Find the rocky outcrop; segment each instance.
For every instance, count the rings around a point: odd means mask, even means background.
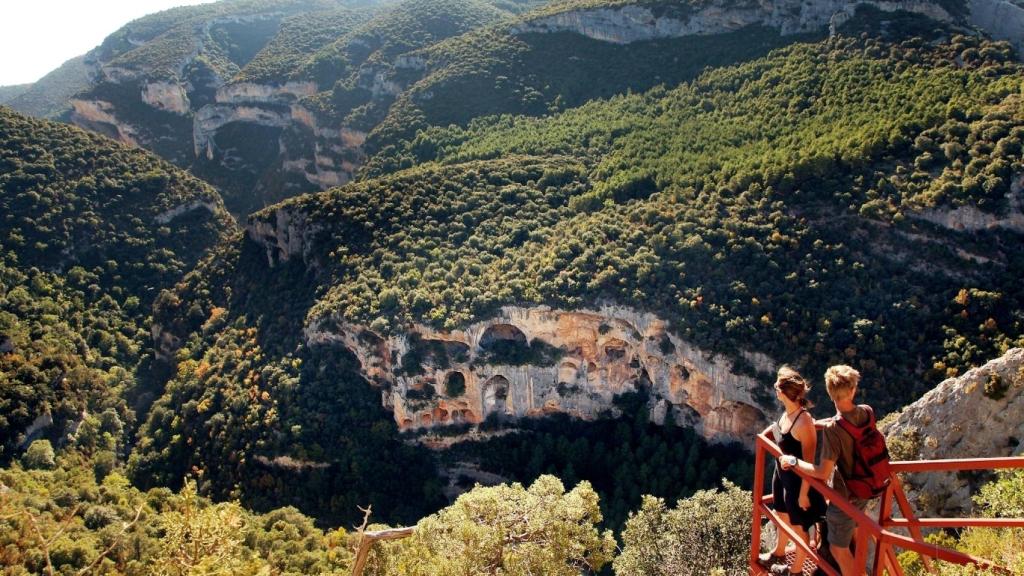
[[[189,212],[200,209],[205,209],[216,216],[222,207],[209,200],[197,199],[190,202],[165,211],[155,216],[154,221],[158,224],[166,224],[178,217]]]
[[[310,256],[314,237],[323,227],[309,223],[304,212],[284,209],[278,209],[273,212],[273,220],[251,217],[246,229],[247,236],[266,250],[269,265],[273,266],[279,263],[286,262],[297,256],[302,258],[307,267],[316,268],[317,264]]]
[[[820,0],[813,2],[797,0],[766,0],[758,2],[739,3],[718,1],[697,10],[678,9],[657,15],[651,8],[635,5],[628,5],[621,7],[574,10],[537,18],[512,27],[516,34],[529,33],[572,32],[598,40],[623,44],[654,39],[727,33],[754,25],[761,25],[776,29],[783,35],[819,31],[841,24],[861,5],[870,5],[887,12],[902,10],[921,14],[942,21],[952,21],[950,14],[933,2],[915,0],[890,2],[880,1],[849,2],[841,0]]]
[[[305,334],[308,345],[340,344],[353,351],[360,361],[363,374],[382,390],[382,399],[401,429],[424,429],[458,423],[478,423],[489,417],[512,420],[562,412],[587,421],[607,412],[616,413],[615,400],[619,394],[645,390],[653,420],[660,423],[692,427],[709,439],[749,441],[767,422],[756,390],[770,383],[735,373],[732,362],[721,356],[714,357],[682,340],[657,316],[620,306],[605,306],[597,310],[566,311],[540,307],[504,307],[497,316],[453,332],[440,332],[419,324],[401,334],[385,338],[364,327],[324,318],[309,325]],[[776,366],[764,355],[749,355],[759,371],[772,373]]]
[[[216,92],[216,102],[224,104],[231,103],[271,103],[288,104],[305,97],[311,96],[317,92],[316,83],[308,82],[288,82],[280,86],[259,84],[250,82],[233,83],[222,87]]]
[[[1020,58],[1024,59],[1024,6],[1005,0],[969,0],[970,17],[968,21],[972,25],[984,30],[995,39],[1008,41],[1013,44]]]
[[[72,123],[79,126],[108,136],[120,142],[135,146],[139,146],[136,128],[120,120],[116,116],[113,104],[100,100],[89,100],[71,99],[72,110],[70,118]]]
[[[988,230],[1002,229],[1024,234],[1024,175],[1016,178],[1006,196],[1006,208],[998,214],[983,211],[973,205],[965,205],[952,210],[947,208],[922,211],[918,216],[925,220],[954,231],[973,232]]]
[[[166,111],[181,115],[186,115],[190,113],[190,105],[186,91],[180,84],[168,82],[154,82],[144,84],[141,95],[142,101],[154,109]]]
[[[1017,348],[1009,351],[1003,356],[956,378],[946,380],[895,416],[888,419],[881,425],[895,459],[938,459],[1024,455],[1024,349]],[[920,516],[964,516],[971,508],[971,493],[983,476],[969,473],[930,473],[909,474],[906,483],[908,494]]]
[[[255,460],[268,467],[300,472],[306,470],[320,470],[329,468],[331,464],[324,462],[319,462],[294,458],[290,456],[277,456],[272,459],[262,455],[256,455]]]
[[[181,339],[169,331],[159,324],[155,324],[151,326],[151,336],[154,343],[154,353],[156,358],[161,361],[169,364],[173,364],[175,355],[181,344]]]
[[[54,421],[51,412],[45,412],[37,416],[21,435],[22,439],[18,447],[21,449],[27,448],[32,442],[40,437],[45,429],[53,425]]]

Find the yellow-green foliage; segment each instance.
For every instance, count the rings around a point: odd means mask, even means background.
[[[944,547],[951,548],[993,562],[998,566],[1009,570],[1012,575],[1024,575],[1024,528],[968,528],[955,537],[944,533],[938,533],[928,536],[926,540]],[[985,516],[1003,518],[1024,518],[1024,470],[1001,472],[997,479],[983,486],[974,499],[979,511]],[[1004,572],[979,569],[972,566],[961,566],[937,561],[939,574],[943,576],[993,576]],[[918,555],[912,552],[900,554],[899,560],[909,576],[919,576],[927,573]]]
[[[248,511],[233,502],[213,503],[196,495],[196,481],[188,481],[179,495],[160,487],[143,493],[131,486],[119,468],[107,469],[72,449],[57,458],[57,467],[52,470],[24,470],[17,464],[0,471],[0,572],[13,576],[49,573],[48,563],[57,574],[78,573],[92,565],[95,572],[115,576],[141,576],[155,574],[171,576],[278,574],[292,576],[312,574],[338,575],[349,574],[351,558],[349,536],[343,529],[326,533],[293,508],[282,508],[260,515]]]
[[[817,372],[830,363],[852,362],[865,373],[865,387],[884,384],[887,393],[868,396],[886,410],[904,404],[932,383],[920,377],[919,366],[943,364],[932,381],[999,354],[1022,340],[1024,291],[1014,280],[1024,261],[999,247],[1013,234],[965,235],[910,218],[925,205],[948,209],[964,203],[998,215],[1022,161],[1018,144],[1024,125],[1020,107],[1021,73],[1007,45],[958,36],[926,45],[918,38],[890,40],[867,35],[794,45],[748,63],[710,70],[690,84],[598,101],[548,117],[503,116],[479,118],[462,127],[430,128],[380,152],[370,163],[364,182],[281,204],[323,227],[310,254],[335,276],[311,313],[317,317],[333,314],[386,331],[417,320],[452,329],[510,303],[541,303],[575,308],[606,299],[660,312],[687,338],[722,353],[754,348]],[[960,249],[998,256],[991,267],[976,268]],[[956,297],[966,286],[980,295],[964,305]],[[955,63],[973,49],[979,56],[965,67]],[[271,222],[272,210],[253,216]]]
[[[387,111],[387,105],[378,108],[371,100],[371,94],[362,75],[392,69],[394,57],[502,19],[510,14],[490,4],[479,0],[404,0],[381,10],[370,20],[317,51],[295,76],[315,81],[326,91],[303,103],[309,108],[332,120],[340,120],[351,115],[355,118],[369,117],[360,120],[368,131]]]
[[[197,41],[203,40],[205,52],[231,52],[233,47],[246,42],[242,37],[232,38],[217,33],[216,28],[231,18],[249,19],[250,27],[257,30],[265,43],[270,38],[260,26],[261,20],[272,22],[275,29],[281,16],[309,11],[334,9],[338,5],[328,0],[241,0],[232,2],[209,3],[204,5],[174,8],[145,16],[129,23],[106,38],[94,54],[103,62],[109,62],[116,66],[131,68],[152,78],[173,79],[177,77],[185,60],[198,46]],[[230,57],[221,64],[232,64]],[[209,45],[212,40],[217,46]],[[246,62],[233,62],[240,65]]]
[[[519,484],[505,485],[487,488],[479,486],[459,497],[453,505],[420,521],[413,536],[396,544],[380,545],[374,555],[370,573],[382,576],[455,576],[467,574],[484,574],[574,576],[584,572],[596,572],[611,560],[615,549],[615,541],[610,531],[599,532],[597,526],[601,521],[597,495],[585,481],[566,493],[561,481],[552,476],[541,476],[528,489]]]
[[[727,574],[745,573],[749,565],[750,514],[751,494],[726,481],[723,490],[701,490],[689,498],[680,500],[674,509],[669,509],[663,499],[644,495],[641,509],[630,517],[622,534],[623,546],[621,553],[614,561],[615,573],[619,576],[701,576],[719,571]]]

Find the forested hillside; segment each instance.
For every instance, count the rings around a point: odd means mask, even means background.
[[[334,314],[384,330],[423,320],[451,329],[507,303],[535,302],[573,308],[606,299],[664,311],[684,335],[722,353],[753,347],[816,372],[829,362],[850,361],[865,369],[867,389],[880,392],[876,402],[889,408],[901,405],[939,379],[979,359],[999,354],[1022,334],[1017,278],[1021,263],[1010,247],[1023,231],[1017,223],[1022,131],[1020,69],[1005,46],[959,36],[929,47],[920,40],[841,39],[793,46],[747,64],[713,70],[691,84],[596,102],[549,118],[489,117],[458,128],[425,130],[393,155],[379,154],[370,163],[382,173],[411,162],[421,167],[323,194],[301,197],[253,217],[257,223],[285,212],[320,230],[308,250],[329,289],[311,313],[313,317]],[[966,205],[1009,223],[980,233],[943,226],[937,216]],[[504,181],[489,175],[496,169],[509,172]],[[500,200],[484,190],[500,187]]]
[[[779,409],[770,390],[776,368],[789,363],[809,377],[822,416],[829,408],[820,376],[829,364],[848,363],[862,372],[861,397],[885,414],[912,402],[936,384],[1024,343],[1024,65],[1011,45],[967,27],[971,6],[954,0],[890,6],[795,3],[629,0],[232,0],[160,12],[131,23],[45,82],[0,93],[0,98],[72,120],[106,136],[0,109],[0,565],[13,574],[99,572],[114,574],[349,574],[363,506],[372,505],[371,523],[417,526],[414,537],[375,548],[368,574],[705,574],[746,570],[752,467],[745,444]],[[1014,565],[1021,559],[999,543],[1018,534],[974,528],[943,542]],[[977,499],[979,513],[1019,514],[1020,476],[999,476]]]
[[[857,35],[796,44],[747,63],[710,70],[677,88],[620,96],[545,117],[486,116],[464,127],[431,128],[370,160],[376,177],[324,193],[297,198],[252,216],[248,234],[158,302],[157,321],[184,345],[186,358],[143,432],[132,470],[141,482],[169,482],[194,466],[209,469],[211,486],[224,495],[239,482],[247,498],[255,494],[253,466],[274,478],[286,472],[254,463],[286,456],[306,463],[304,474],[346,459],[347,447],[322,442],[343,411],[319,401],[308,414],[297,408],[317,373],[342,373],[352,391],[369,384],[342,344],[311,339],[321,320],[353,323],[368,342],[420,322],[453,331],[508,304],[584,308],[609,301],[658,311],[684,338],[725,356],[753,349],[817,375],[830,363],[850,362],[863,372],[865,398],[884,411],[904,405],[939,380],[1004,351],[1022,337],[1018,254],[1022,119],[1020,69],[1007,45],[948,33],[914,38],[925,23],[908,16],[905,35],[879,34],[880,15],[868,12],[851,24]],[[629,442],[658,457],[680,482],[624,465],[586,468],[595,444],[616,442],[613,424],[593,423],[524,432],[465,449],[468,457],[490,470],[526,481],[545,471],[592,480],[616,526],[647,491],[677,498],[715,481],[689,471],[688,452],[673,452],[673,436],[640,425]],[[993,225],[981,231],[956,223],[962,209]],[[292,503],[302,489],[280,481],[273,490]],[[363,417],[387,426],[367,396]],[[405,459],[392,447],[381,462]],[[743,470],[718,468],[743,483]],[[171,418],[173,406],[186,406],[185,418]],[[212,468],[225,458],[238,466]]]
[[[175,283],[214,245],[235,228],[214,189],[148,154],[65,125],[30,119],[0,107],[0,212],[4,221],[0,238],[0,283],[0,337],[3,341],[0,429],[4,462],[14,456],[27,428],[38,418],[54,420],[49,428],[37,431],[57,440],[73,422],[100,418],[116,429],[115,440],[122,442],[120,426],[135,421],[130,399],[141,400],[150,362],[149,310],[158,291]]]

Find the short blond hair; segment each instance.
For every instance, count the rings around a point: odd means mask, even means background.
[[[853,368],[847,365],[837,365],[829,367],[825,374],[825,378],[826,388],[829,395],[833,400],[842,400],[850,397],[854,389],[858,384],[860,379],[860,373]]]

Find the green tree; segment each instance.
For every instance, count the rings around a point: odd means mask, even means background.
[[[406,542],[392,548],[378,565],[379,574],[418,576],[453,576],[467,574],[501,574],[516,576],[535,574],[576,576],[583,572],[598,571],[611,560],[616,545],[611,530],[600,532],[596,527],[601,521],[598,497],[588,483],[582,482],[569,492],[565,492],[562,482],[553,476],[542,476],[527,489],[520,484],[478,487],[463,495],[451,506],[420,521],[413,536]]]
[[[25,466],[30,469],[51,469],[55,467],[55,452],[49,440],[41,439],[32,442],[26,451],[22,459]]]
[[[701,490],[689,498],[680,501],[675,509],[668,509],[663,499],[645,495],[640,512],[631,515],[622,536],[624,545],[622,552],[613,565],[617,576],[702,576],[721,570],[728,574],[745,573],[748,567],[751,493],[725,480],[723,490]]]

